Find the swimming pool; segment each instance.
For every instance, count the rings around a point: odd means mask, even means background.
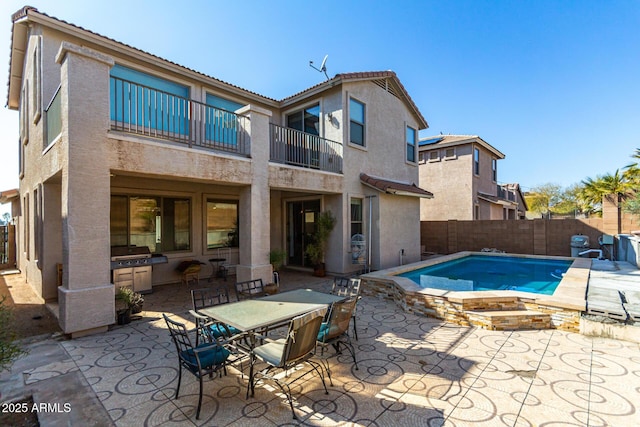
[[[592,261],[586,258],[475,252],[465,251],[437,257],[410,264],[393,267],[361,275],[363,294],[394,300],[405,311],[437,318],[467,326],[475,326],[495,330],[540,329],[556,328],[579,333],[581,313],[586,310],[586,292]],[[429,280],[447,283],[439,289],[430,282],[426,287],[420,285],[421,277],[414,281],[411,276],[421,276],[428,269],[443,271],[450,265],[457,266],[476,256],[491,262],[491,267],[482,267],[471,276],[487,274],[504,282],[484,291],[478,287],[468,291],[474,278],[441,278],[433,275]],[[544,271],[542,279],[532,281],[541,283],[514,284],[519,276],[529,277],[530,273],[522,273],[521,267]],[[517,268],[513,266],[510,258],[520,258]],[[538,266],[540,261],[548,265],[547,269]],[[562,277],[559,283],[548,284],[557,280],[554,276]]]
[[[548,295],[552,295],[572,262],[567,260],[527,258],[513,256],[503,257],[490,257],[478,255],[470,255],[465,257],[399,274],[399,276],[409,278],[423,288],[431,288],[454,291],[512,290]]]

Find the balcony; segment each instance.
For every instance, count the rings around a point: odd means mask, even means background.
[[[185,145],[190,148],[197,147],[215,151],[220,151],[249,157],[249,137],[244,128],[248,118],[186,98],[126,80],[110,76],[110,109],[111,129],[117,131],[167,140]]]
[[[293,129],[279,126],[274,124],[270,124],[270,161],[284,164],[342,174],[343,147],[341,143],[329,140],[318,136]]]
[[[45,115],[46,119],[45,124],[45,130],[44,149],[59,136],[62,130],[62,118],[61,101],[60,88],[59,86],[45,111]]]

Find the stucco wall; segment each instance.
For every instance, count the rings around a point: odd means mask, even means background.
[[[473,219],[473,202],[475,198],[473,192],[473,169],[471,145],[455,147],[456,158],[448,160],[444,158],[444,149],[439,149],[440,155],[440,161],[427,161],[419,166],[419,176],[420,186],[434,194],[433,199],[421,199],[421,220],[425,221],[430,220],[451,219],[468,220]],[[422,150],[427,153],[431,150]]]

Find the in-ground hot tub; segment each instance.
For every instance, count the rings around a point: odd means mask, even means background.
[[[587,258],[549,257],[478,252],[461,252],[454,254],[366,274],[361,277],[365,293],[393,300],[406,311],[438,318],[462,325],[472,325],[490,329],[502,330],[517,329],[543,329],[556,328],[575,332],[579,332],[581,314],[586,308],[586,292],[591,264],[591,260]],[[477,257],[485,257],[489,261],[496,260],[497,270],[506,257],[517,257],[526,260],[548,260],[570,262],[570,266],[563,275],[555,272],[561,279],[551,295],[529,292],[521,289],[475,290],[452,290],[452,286],[439,289],[432,287],[423,287],[407,276],[420,269],[446,263],[456,262],[470,256]],[[441,282],[437,279],[433,282]]]

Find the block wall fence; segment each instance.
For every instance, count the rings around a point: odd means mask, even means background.
[[[448,254],[463,251],[479,251],[484,248],[494,248],[511,253],[557,256],[571,256],[570,240],[572,235],[580,234],[589,236],[591,248],[598,248],[598,238],[602,235],[628,234],[632,231],[640,229],[639,219],[619,209],[616,202],[605,199],[603,203],[603,217],[580,219],[543,219],[525,220],[427,221],[421,222],[421,244],[426,252]]]

